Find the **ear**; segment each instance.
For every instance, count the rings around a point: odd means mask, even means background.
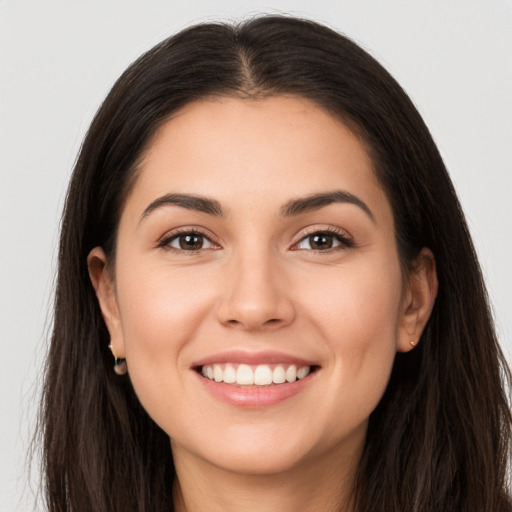
[[[398,332],[397,349],[400,352],[407,352],[411,350],[416,346],[427,323],[429,318],[437,295],[438,287],[438,283],[435,260],[433,253],[428,248],[423,248],[413,264],[413,269],[409,276],[405,291],[400,315]]]
[[[104,251],[101,247],[95,247],[89,254],[87,259],[89,275],[97,297],[104,320],[110,335],[111,345],[112,351],[115,357],[124,358],[124,338],[123,340],[119,311],[114,282],[108,270],[107,261]]]

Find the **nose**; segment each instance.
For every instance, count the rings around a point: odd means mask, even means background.
[[[286,273],[276,260],[271,254],[262,254],[259,250],[258,253],[237,257],[227,264],[226,277],[222,284],[221,297],[217,311],[218,320],[225,326],[249,331],[278,329],[293,322],[295,315],[293,303],[289,294],[290,288],[287,284]]]

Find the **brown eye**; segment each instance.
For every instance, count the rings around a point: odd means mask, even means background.
[[[354,245],[351,240],[335,232],[325,231],[320,231],[311,234],[301,239],[296,245],[296,249],[305,250],[325,251],[338,248],[350,247]]]
[[[202,249],[206,249],[214,247],[214,244],[205,236],[200,233],[194,232],[187,232],[175,235],[166,241],[165,244],[171,248],[186,251],[198,251]]]
[[[187,235],[182,235],[178,238],[179,242],[180,248],[186,250],[200,250],[203,246],[203,238],[201,235],[193,234],[185,234]]]
[[[312,249],[316,250],[329,249],[333,247],[333,236],[328,234],[318,233],[308,237],[309,244]]]

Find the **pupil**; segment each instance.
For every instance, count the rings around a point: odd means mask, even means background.
[[[315,234],[310,237],[310,244],[313,249],[328,249],[332,247],[333,243],[332,237],[330,235],[322,234]]]
[[[202,248],[203,243],[201,235],[190,234],[180,236],[180,248],[187,250],[197,250]]]

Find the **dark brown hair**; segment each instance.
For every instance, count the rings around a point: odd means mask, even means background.
[[[117,226],[125,197],[137,177],[137,164],[154,133],[164,121],[187,103],[209,96],[263,97],[271,95],[294,95],[309,99],[346,123],[364,142],[374,163],[375,172],[393,207],[398,252],[405,270],[423,247],[430,247],[436,258],[440,292],[418,348],[408,354],[397,354],[386,394],[372,415],[354,494],[355,512],[456,512],[512,511],[506,483],[512,420],[506,394],[510,386],[510,374],[496,339],[483,280],[460,205],[437,148],[412,102],[388,72],[374,59],[353,42],[330,29],[310,21],[274,16],[260,17],[235,26],[215,22],[194,26],[160,43],[132,64],[116,83],[94,119],[81,148],[68,191],[62,222],[53,328],[45,378],[40,420],[43,439],[45,486],[48,509],[52,512],[156,512],[172,510],[173,463],[167,435],[149,418],[136,397],[128,376],[118,377],[113,371],[107,331],[87,272],[87,255],[94,246],[102,246],[110,259],[114,258]]]

